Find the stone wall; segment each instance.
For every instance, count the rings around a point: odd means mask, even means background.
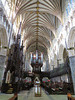
[[[5,67],[4,69],[5,63],[5,58],[7,57],[3,56],[0,55],[0,86],[1,86],[3,75],[4,71]]]

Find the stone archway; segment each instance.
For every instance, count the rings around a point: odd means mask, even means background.
[[[50,70],[53,70],[55,66],[54,63],[54,62],[51,58],[50,66]]]
[[[8,44],[8,43],[6,31],[4,28],[1,28],[0,31],[0,46],[2,46],[2,49],[1,47],[0,50],[0,55],[6,56],[7,50],[8,49],[3,48],[5,45],[7,48]]]
[[[60,44],[59,51],[57,59],[59,60],[59,64],[62,64],[64,62],[63,59],[63,55],[64,47],[65,46],[61,45]]]
[[[70,67],[71,71],[72,79],[74,91],[75,94],[75,48],[74,50],[75,42],[75,27],[74,27],[72,28],[71,28],[68,39],[68,48],[72,48],[69,50],[68,51],[69,55]]]
[[[75,56],[75,48],[74,50],[75,46],[75,27],[71,28],[68,39],[68,47],[73,49],[68,50],[69,54],[69,58],[71,56]]]
[[[6,31],[4,27],[2,26],[0,26],[0,87],[1,85],[3,76],[5,68],[5,62],[7,51],[7,49],[2,47],[6,46],[7,48],[8,44],[8,40]]]
[[[67,52],[66,48],[64,48],[63,55],[63,59],[64,63],[69,63],[68,50]]]
[[[57,56],[58,55],[54,54],[54,68],[58,67],[57,66]]]

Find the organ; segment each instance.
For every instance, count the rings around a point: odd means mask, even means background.
[[[31,55],[31,65],[33,69],[33,72],[39,72],[40,71],[41,73],[41,68],[43,65],[43,53],[38,51],[37,49],[36,52],[32,52]]]

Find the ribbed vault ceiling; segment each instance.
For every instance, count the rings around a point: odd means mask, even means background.
[[[15,20],[18,16],[22,15],[22,31],[26,32],[25,33],[21,35],[24,35],[24,41],[27,41],[26,45],[27,51],[29,48],[29,51],[35,51],[36,41],[38,41],[38,46],[39,50],[43,51],[41,52],[46,52],[49,47],[50,49],[50,46],[52,42],[53,39],[57,37],[55,36],[57,36],[55,32],[56,32],[55,19],[56,18],[61,21],[61,9],[60,4],[61,0],[7,0],[9,3],[11,7],[12,2],[14,5],[14,7],[16,15],[14,19]]]

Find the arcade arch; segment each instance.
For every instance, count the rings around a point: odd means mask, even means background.
[[[7,48],[4,48],[8,46],[8,40],[6,30],[3,26],[0,26],[0,87],[1,85],[1,84],[3,76],[4,71],[5,67],[4,69],[5,65],[5,61],[7,52]]]
[[[57,66],[57,56],[58,55],[54,54],[54,68],[58,67]]]
[[[69,59],[68,50],[67,52],[66,48],[64,48],[63,55],[63,59],[64,63],[69,63]]]
[[[69,58],[70,56],[74,56],[75,54],[75,27],[74,27],[72,28],[71,28],[68,39],[68,48],[69,46],[70,50],[68,50],[69,54]]]
[[[65,61],[63,61],[63,56],[64,46],[61,44],[59,48],[59,52],[57,60],[59,60],[59,64],[61,64]]]
[[[8,42],[7,35],[5,28],[0,28],[0,55],[6,56],[7,50],[8,49],[3,47],[6,47],[8,46]]]
[[[55,66],[54,63],[53,59],[51,59],[50,66],[50,70],[53,70]]]

